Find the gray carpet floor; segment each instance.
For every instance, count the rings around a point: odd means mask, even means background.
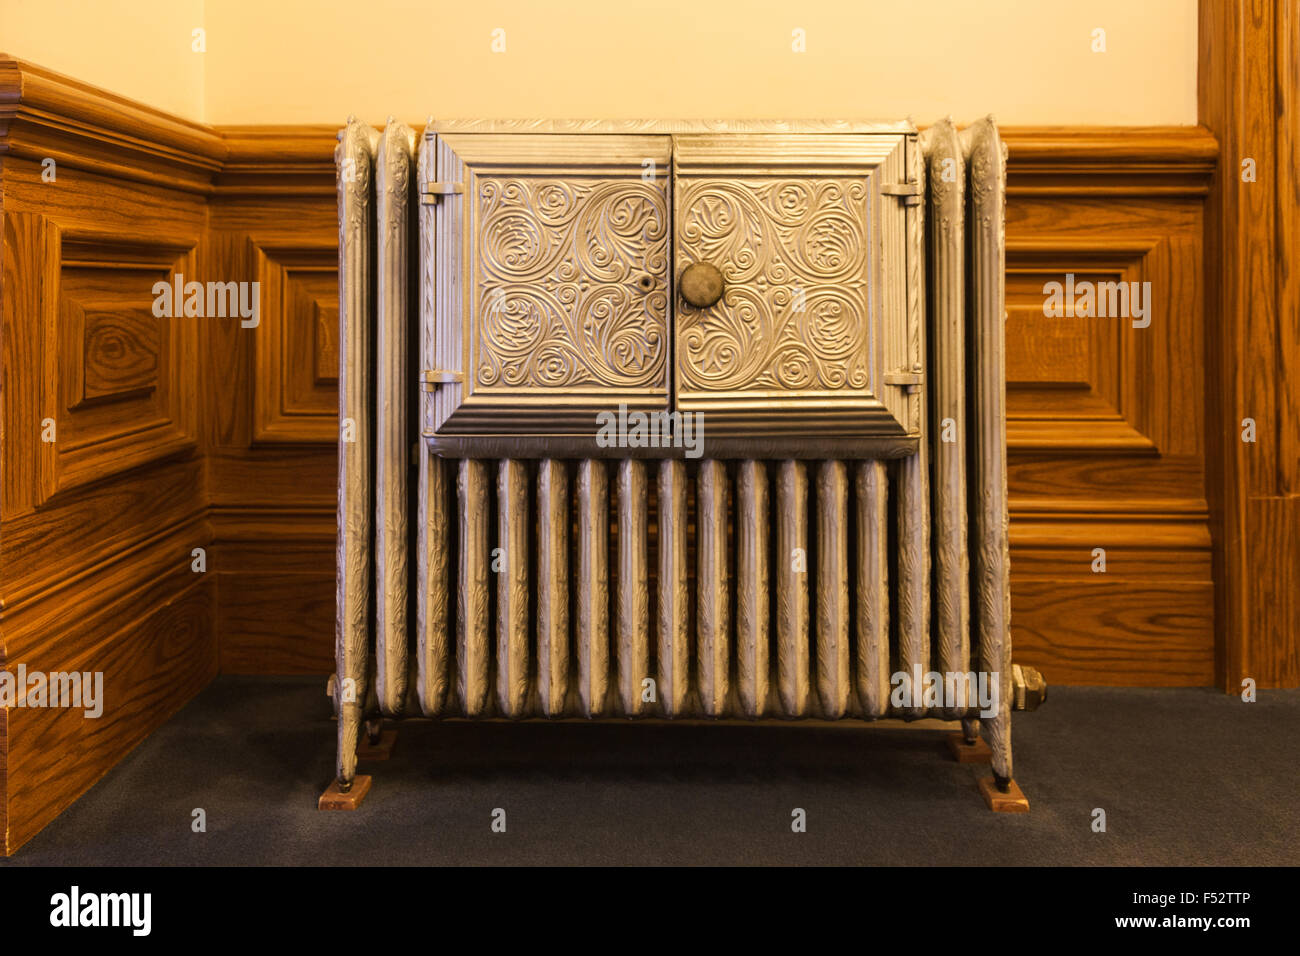
[[[947,756],[940,731],[862,726],[588,724],[402,722],[392,759],[361,766],[374,777],[374,788],[358,813],[320,813],[314,807],[333,770],[334,731],[321,679],[222,677],[215,682],[32,841],[0,866],[71,865],[825,864],[956,865],[1295,865],[1300,856],[1300,691],[1263,691],[1253,705],[1211,690],[1146,690],[1054,687],[1044,708],[1014,720],[1015,775],[1033,806],[1028,815],[991,814],[975,788],[988,766],[957,764]],[[807,832],[791,832],[792,809],[806,810]],[[1092,832],[1093,809],[1106,810],[1107,832]],[[195,807],[206,811],[206,833],[190,828]],[[505,809],[506,833],[491,832],[495,808]]]

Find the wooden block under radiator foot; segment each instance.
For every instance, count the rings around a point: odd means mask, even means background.
[[[992,755],[987,743],[981,738],[977,737],[974,742],[967,742],[963,732],[957,731],[946,735],[947,746],[955,759],[960,763],[989,763]]]
[[[377,742],[371,743],[367,734],[361,734],[358,742],[357,751],[358,760],[367,761],[382,761],[390,758],[398,732],[394,727],[382,731]]]
[[[340,791],[338,779],[334,779],[318,800],[318,810],[340,810],[347,811],[356,810],[369,792],[372,780],[370,776],[358,774],[354,778],[351,788],[346,792]]]
[[[1029,812],[1029,802],[1015,781],[1010,781],[1008,791],[1004,792],[998,789],[992,776],[979,780],[979,788],[988,807],[994,812],[1005,812],[1014,813]]]

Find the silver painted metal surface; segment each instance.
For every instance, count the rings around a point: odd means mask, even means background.
[[[350,787],[356,772],[356,748],[370,684],[367,678],[372,640],[370,630],[372,567],[371,535],[373,514],[371,506],[373,440],[372,345],[374,318],[371,295],[374,222],[373,166],[378,135],[374,129],[351,119],[340,133],[336,156],[339,223],[339,415],[336,583],[336,671],[340,691],[339,700],[337,775],[341,787]]]
[[[407,126],[390,121],[379,140],[375,180],[377,207],[376,273],[377,279],[376,332],[375,531],[375,585],[376,691],[382,713],[399,717],[404,710],[408,673],[408,481],[410,454],[408,409],[413,391],[409,376],[410,292],[410,227],[412,201],[414,132]]]
[[[820,464],[817,477],[817,610],[816,677],[821,716],[830,719],[842,718],[848,709],[851,692],[850,669],[849,586],[851,577],[848,552],[849,509],[847,468],[844,462],[832,460]]]
[[[607,470],[604,462],[588,459],[578,463],[577,492],[577,549],[574,638],[578,660],[580,714],[587,717],[598,717],[605,713],[610,684],[609,625],[610,574],[608,561],[610,519]]]
[[[1009,708],[1041,699],[1040,681],[1012,681],[1008,620],[1003,309],[1005,155],[989,120],[960,134],[943,122],[918,139],[909,123],[846,127],[837,137],[815,124],[431,123],[419,143],[418,172],[410,176],[414,134],[391,122],[383,137],[354,122],[341,135],[338,160],[360,175],[340,181],[340,424],[355,423],[357,443],[340,442],[338,675],[352,678],[362,703],[340,706],[338,777],[351,780],[361,719],[377,713],[484,717],[796,717],[962,716],[989,738],[998,777],[1011,777]],[[684,456],[683,449],[596,445],[593,413],[627,398],[632,408],[670,408],[674,368],[684,393],[707,396],[703,458]],[[965,707],[890,706],[890,668],[999,671],[1004,676],[998,716],[981,720]],[[714,320],[753,321],[751,338],[692,319],[670,284],[686,250],[731,269]],[[415,511],[415,575],[404,582],[405,512]],[[416,431],[417,493],[402,506],[409,441]],[[398,608],[417,587],[413,660]],[[418,429],[399,421],[415,390],[423,368]],[[402,233],[418,240],[418,263],[405,260]],[[442,183],[432,204],[411,199],[430,183]],[[549,309],[521,305],[544,291],[556,298]],[[411,275],[418,276],[418,301],[404,294]],[[784,308],[802,288],[805,309]],[[645,459],[658,458],[651,488]],[[408,190],[392,193],[405,168]]]
[[[766,710],[770,686],[769,674],[770,658],[769,494],[767,469],[764,462],[750,459],[737,463],[735,524],[736,528],[736,645],[738,694],[742,714],[747,717],[761,717]]]
[[[652,678],[649,667],[649,593],[647,563],[647,496],[645,463],[627,458],[619,463],[617,484],[618,512],[617,661],[618,696],[621,714],[628,716],[640,715],[649,709],[645,681]]]
[[[801,461],[787,460],[779,463],[777,476],[775,574],[776,587],[775,604],[777,654],[777,683],[782,715],[788,717],[807,716],[810,697],[808,559],[808,493],[806,465]]]
[[[967,355],[965,296],[965,161],[958,135],[950,120],[942,120],[922,134],[921,144],[926,159],[929,188],[928,246],[929,250],[928,305],[931,348],[929,423],[933,499],[934,619],[939,671],[964,674],[970,667],[969,561],[967,547],[967,455],[966,374]],[[963,701],[944,712],[953,718],[972,701]]]
[[[496,671],[497,675],[497,701],[500,712],[509,717],[523,716],[530,689],[529,593],[531,589],[531,573],[529,565],[529,540],[530,516],[527,468],[522,461],[505,459],[498,463],[497,490],[497,545],[490,562],[497,589]]]
[[[537,689],[541,711],[548,716],[563,715],[568,692],[568,680],[570,665],[569,640],[569,567],[570,563],[568,475],[564,462],[548,458],[538,465],[537,490]]]
[[[974,524],[974,615],[981,671],[1000,676],[998,716],[982,720],[982,732],[991,749],[994,774],[1006,781],[1012,778],[1012,756],[1010,739],[1011,665],[1009,556],[1005,421],[1005,218],[1006,152],[991,116],[962,131],[961,140],[969,174],[968,208],[971,300],[967,306],[972,339],[969,359],[975,399],[973,423],[976,452],[972,485]]]
[[[707,459],[700,464],[697,483],[697,636],[696,640],[698,687],[703,712],[709,716],[722,716],[726,711],[728,701],[730,648],[728,558],[727,553],[728,481],[725,462]]]
[[[416,455],[418,466],[416,548],[416,647],[417,687],[421,713],[431,717],[441,714],[448,703],[451,663],[454,658],[449,617],[451,584],[451,533],[449,501],[453,494],[448,472],[457,466],[440,458],[423,442],[417,442]],[[419,233],[418,294],[418,347],[421,366],[427,368],[436,361],[434,337],[435,299],[435,208],[419,206],[416,212]],[[432,178],[436,161],[432,142],[421,139],[418,157],[418,180]],[[419,397],[419,419],[422,432],[432,420],[433,396],[423,392]]]
[[[687,520],[687,476],[685,463],[679,460],[666,460],[659,463],[657,487],[658,519],[658,554],[657,655],[659,690],[665,715],[675,716],[685,712],[690,688],[690,667],[689,600],[687,554],[689,531]]]

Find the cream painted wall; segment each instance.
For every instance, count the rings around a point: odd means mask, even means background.
[[[192,120],[203,119],[205,56],[192,50],[192,30],[203,27],[204,0],[0,0],[0,51]]]
[[[914,117],[922,123],[948,113],[963,121],[991,111],[1005,124],[1194,124],[1196,120],[1196,0],[770,0],[424,0],[0,0],[0,49],[185,115],[215,123],[339,123],[350,113],[377,124],[390,114],[412,121],[437,116],[764,117]],[[207,30],[207,53],[190,52],[190,30],[200,22]],[[1106,53],[1092,53],[1093,29],[1105,29]],[[792,52],[794,29],[806,31],[806,53]],[[493,29],[504,29],[505,51],[492,52]]]
[[[376,124],[391,113],[410,122],[427,116],[772,117],[914,117],[924,123],[949,112],[963,121],[991,111],[1008,124],[1192,124],[1196,122],[1196,0],[738,0],[476,0],[452,2],[277,0],[207,0],[210,46],[206,114],[210,122],[341,122],[349,112]],[[1105,28],[1107,53],[1091,53],[1091,30]],[[792,29],[806,30],[807,53],[792,53]],[[491,30],[505,29],[506,53],[491,52]]]

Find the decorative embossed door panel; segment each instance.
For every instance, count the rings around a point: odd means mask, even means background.
[[[597,430],[596,413],[624,404],[633,409],[658,410],[668,407],[669,347],[668,312],[669,184],[671,140],[668,136],[448,134],[436,139],[437,212],[434,289],[436,388],[432,425],[439,434],[511,433],[592,434]]]
[[[703,134],[674,138],[674,274],[680,283],[686,268],[703,263],[715,281],[720,273],[723,294],[712,304],[692,303],[689,289],[675,297],[676,406],[681,410],[704,412],[714,433],[906,434],[915,432],[902,385],[885,385],[887,371],[910,369],[907,244],[904,207],[896,187],[907,179],[905,156],[910,137],[895,134],[738,136]]]

